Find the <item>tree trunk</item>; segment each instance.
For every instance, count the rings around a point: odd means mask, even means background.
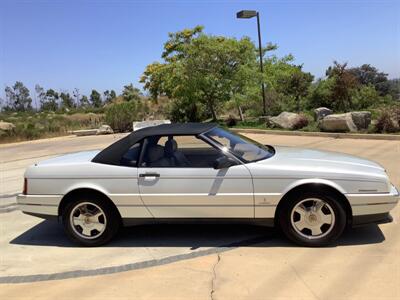
[[[239,115],[241,121],[244,121],[244,118],[242,110],[240,105],[237,106]]]
[[[217,116],[213,105],[210,103],[210,108],[212,115],[213,121],[217,121]]]

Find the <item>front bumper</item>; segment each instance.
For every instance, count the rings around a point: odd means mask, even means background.
[[[352,209],[353,219],[353,225],[359,224],[374,223],[386,223],[390,220],[389,213],[397,204],[400,198],[399,193],[396,188],[392,185],[389,193],[360,194],[345,194],[350,204]]]
[[[25,213],[30,214],[50,216],[58,216],[58,208],[62,198],[62,195],[29,195],[19,194],[17,197],[17,203],[20,210]]]

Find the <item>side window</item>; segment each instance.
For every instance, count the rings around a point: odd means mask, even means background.
[[[136,143],[128,149],[128,151],[122,156],[120,164],[124,166],[137,167],[137,164],[139,157],[141,147],[141,143]]]
[[[212,168],[216,159],[223,155],[220,150],[216,149],[204,141],[193,136],[161,136],[156,139],[154,137],[148,138],[146,142],[145,152],[141,166],[144,167],[177,167],[181,168],[185,167],[192,168]]]

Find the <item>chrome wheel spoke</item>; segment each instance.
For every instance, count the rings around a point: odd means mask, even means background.
[[[316,212],[320,212],[323,207],[324,207],[325,203],[325,202],[321,200],[316,200],[318,201],[315,201],[314,207]]]
[[[95,223],[93,223],[93,229],[95,229],[100,232],[103,230],[105,226],[104,225],[104,224],[97,222]]]
[[[327,215],[323,213],[320,214],[320,219],[322,224],[331,224],[332,222],[332,215],[328,214],[330,215]]]
[[[321,230],[320,226],[315,226],[310,228],[313,236],[320,235],[322,234],[322,230]]]
[[[299,229],[297,230],[301,230],[299,231],[303,230],[305,228],[307,228],[307,226],[306,222],[302,219],[298,220],[300,221],[295,222],[295,226]]]
[[[78,225],[82,227],[83,225],[83,219],[82,221],[81,216],[77,217],[73,217],[73,225],[77,226]]]
[[[300,213],[301,218],[305,217],[305,216],[307,212],[307,211],[306,207],[302,204],[300,205],[298,205],[295,209],[295,213],[296,211],[299,215]]]
[[[82,231],[83,234],[87,236],[91,236],[91,231],[93,230],[85,226],[83,226]]]
[[[95,214],[94,214],[92,218],[94,218],[92,219],[97,221],[95,222],[100,222],[99,219],[101,216],[105,216],[104,215],[102,211],[99,211]]]

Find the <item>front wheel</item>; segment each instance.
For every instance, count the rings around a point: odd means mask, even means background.
[[[291,240],[299,245],[315,247],[328,245],[335,241],[341,235],[345,228],[346,224],[346,212],[340,203],[330,195],[320,195],[313,193],[305,193],[289,199],[284,204],[279,215],[279,225],[285,235]]]
[[[99,246],[108,242],[115,236],[119,228],[119,217],[112,205],[102,199],[91,196],[82,196],[77,199],[70,201],[64,210],[62,217],[64,230],[71,241],[84,246]]]

